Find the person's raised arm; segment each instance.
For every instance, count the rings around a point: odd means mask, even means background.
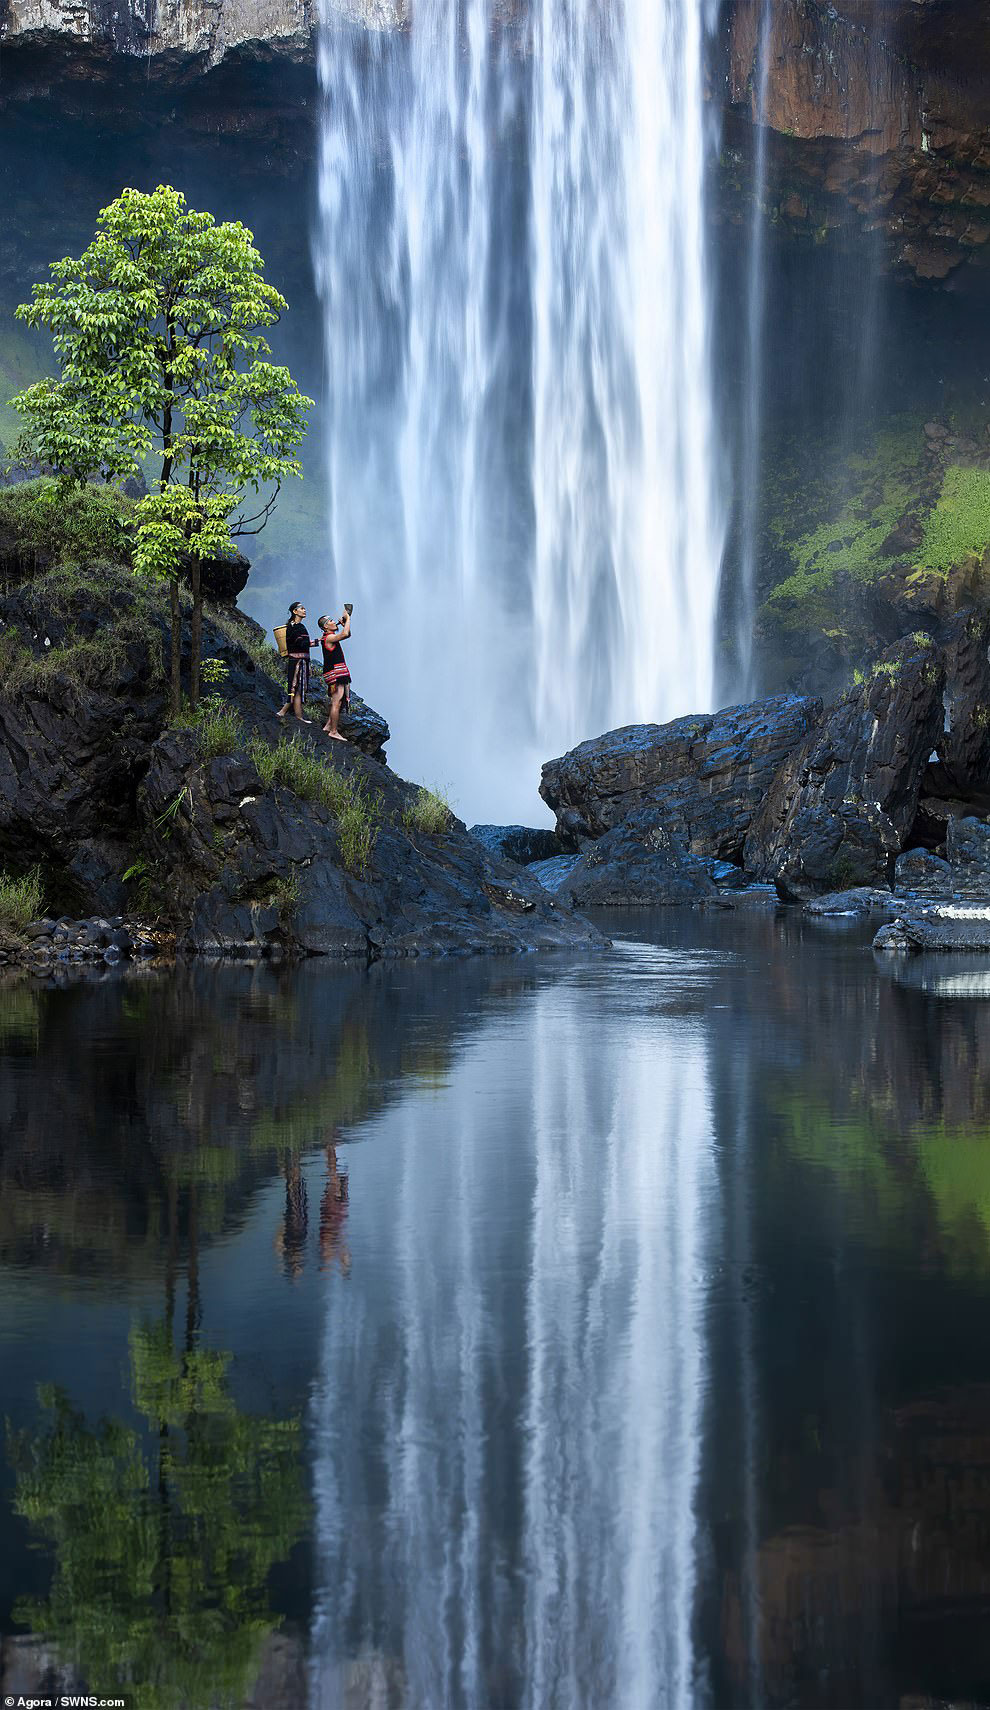
[[[350,614],[345,612],[340,623],[336,629],[336,640],[341,641],[348,639],[351,634]]]

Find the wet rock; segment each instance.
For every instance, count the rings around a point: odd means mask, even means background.
[[[556,892],[566,877],[574,870],[581,858],[578,854],[572,853],[557,856],[548,860],[531,863],[528,870],[531,878],[535,878],[546,890],[552,893]]]
[[[805,912],[812,917],[822,918],[863,916],[879,912],[889,912],[894,904],[889,892],[881,891],[868,887],[859,887],[832,893],[813,899],[805,905]]]
[[[922,911],[901,914],[889,925],[881,928],[874,940],[874,949],[882,951],[990,952],[990,909],[968,909],[946,905]]]
[[[650,806],[654,823],[665,826],[686,854],[738,861],[753,817],[784,760],[800,745],[821,715],[821,703],[808,698],[782,695],[708,715],[684,717],[665,725],[628,726],[586,742],[543,767],[540,794],[557,816],[557,829],[563,839],[575,838],[582,844],[599,837],[643,807]]]
[[[990,824],[976,817],[960,817],[949,820],[946,839],[946,859],[957,883],[971,885],[975,883],[990,889]]]
[[[924,848],[913,848],[898,857],[895,864],[895,886],[898,891],[920,892],[927,895],[950,895],[954,888],[954,877],[952,869],[948,862]]]
[[[558,887],[557,896],[571,898],[579,908],[606,906],[651,906],[700,903],[714,898],[720,893],[710,873],[710,863],[686,851],[680,841],[659,822],[655,808],[647,805],[589,845]]]
[[[139,798],[139,817],[151,856],[183,930],[184,946],[201,952],[263,954],[285,950],[344,958],[520,950],[555,947],[594,947],[604,940],[566,904],[558,905],[526,870],[495,860],[458,820],[438,836],[408,831],[402,821],[416,789],[361,753],[308,732],[294,739],[309,744],[370,804],[374,837],[368,860],[349,871],[337,819],[322,803],[305,801],[283,787],[267,790],[245,755],[224,757],[205,767],[198,765],[193,733],[169,732],[156,743]],[[229,800],[244,788],[235,820],[225,820],[219,841],[215,807]],[[159,829],[165,805],[181,800],[164,837]]]
[[[804,743],[785,761],[753,822],[746,840],[743,865],[755,876],[775,883],[782,897],[802,900],[840,888],[889,884],[895,859],[915,818],[922,775],[941,726],[944,672],[935,650],[911,637],[893,645],[876,662],[863,683],[849,690]]]
[[[250,564],[246,557],[238,551],[224,556],[219,556],[199,561],[201,587],[204,597],[222,606],[233,606],[247,584],[250,571]],[[185,571],[185,580],[191,583],[191,571],[188,564]]]
[[[137,790],[167,715],[167,690],[154,660],[168,655],[167,601],[151,602],[130,572],[107,569],[62,591],[57,612],[48,608],[44,583],[25,583],[0,600],[0,624],[15,629],[34,660],[51,657],[44,643],[66,650],[66,667],[0,697],[0,863],[14,872],[41,864],[55,894],[77,914],[121,915],[129,898],[122,874],[133,865]],[[203,629],[203,656],[219,658],[226,669],[222,697],[242,719],[245,735],[279,730],[274,715],[284,697],[250,650],[265,633],[241,613],[227,613],[222,619],[206,610]],[[70,645],[96,641],[113,622],[122,643],[112,671],[87,681],[71,667]],[[356,696],[342,727],[355,747],[380,760],[389,734],[386,720]],[[237,777],[232,773],[217,818],[239,801]]]
[[[926,776],[926,792],[964,800],[975,791],[986,791],[990,780],[990,611],[970,609],[958,613],[944,628],[939,644],[946,671],[945,709],[948,727],[939,733],[935,750],[941,765]],[[938,782],[937,790],[930,789],[931,782]]]
[[[552,860],[563,853],[558,835],[554,830],[545,827],[533,828],[516,825],[475,824],[469,828],[471,834],[491,853],[503,860],[510,860],[523,865]]]

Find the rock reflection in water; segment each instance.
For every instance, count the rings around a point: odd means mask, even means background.
[[[314,1667],[314,1706],[526,1706],[538,1710],[698,1704],[692,1631],[696,1565],[696,1489],[705,1378],[702,1287],[714,1170],[706,1048],[698,1015],[662,1013],[670,959],[648,951],[629,958],[629,984],[618,1004],[588,975],[545,985],[468,1043],[434,1097],[407,1096],[351,1159],[355,1258],[346,1301],[329,1302],[323,1381],[316,1409],[318,1530],[325,1585]]]

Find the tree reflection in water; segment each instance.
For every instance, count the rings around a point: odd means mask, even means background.
[[[16,1619],[53,1642],[90,1686],[105,1694],[115,1686],[127,1691],[136,1710],[175,1710],[184,1705],[240,1706],[257,1671],[262,1643],[275,1624],[266,1588],[271,1567],[286,1559],[304,1529],[307,1507],[302,1472],[299,1418],[269,1419],[238,1410],[228,1389],[229,1354],[194,1346],[176,1347],[168,1317],[131,1332],[131,1400],[143,1424],[137,1430],[112,1417],[90,1426],[64,1393],[46,1386],[40,1395],[48,1426],[13,1437],[8,1452],[17,1477],[15,1509],[54,1553],[53,1579],[47,1600],[23,1599],[15,1609]]]

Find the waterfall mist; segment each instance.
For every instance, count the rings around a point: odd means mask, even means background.
[[[703,214],[708,131],[702,94],[705,0],[633,0],[613,16],[570,0],[539,0],[521,23],[496,18],[486,0],[419,0],[407,31],[364,29],[324,2],[320,57],[323,94],[317,272],[325,310],[331,553],[335,592],[359,602],[362,689],[391,719],[397,769],[448,786],[468,818],[532,815],[541,760],[615,724],[708,708],[712,697],[715,606],[723,537],[721,473],[711,396],[709,281]]]

